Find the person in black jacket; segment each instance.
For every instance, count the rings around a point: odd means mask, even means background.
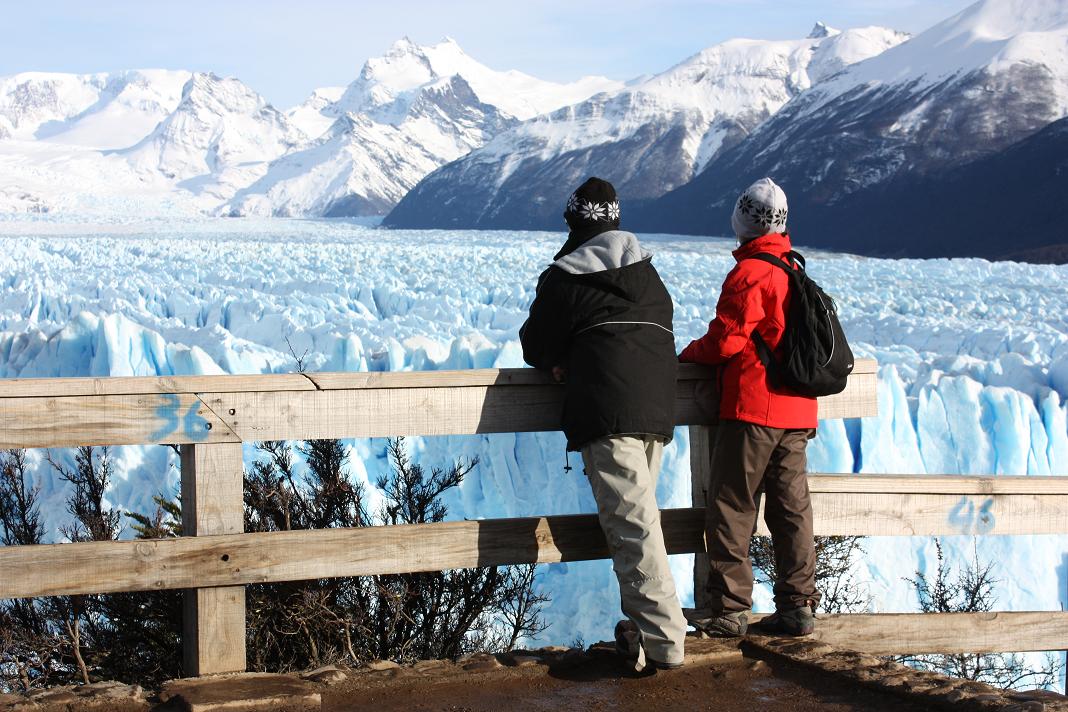
[[[539,279],[536,295],[520,335],[526,362],[567,384],[562,423],[569,450],[581,452],[620,585],[622,611],[628,618],[616,625],[616,645],[637,671],[647,666],[669,668],[682,664],[686,625],[668,565],[655,492],[663,448],[673,435],[677,365],[672,328],[672,301],[647,253],[633,234],[619,230],[619,204],[611,183],[591,177],[570,196],[564,215],[570,230],[567,241]]]

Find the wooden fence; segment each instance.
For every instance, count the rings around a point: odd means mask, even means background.
[[[0,598],[186,588],[184,626],[185,669],[191,676],[245,669],[245,584],[437,570],[475,566],[605,559],[608,553],[596,517],[588,514],[349,529],[243,533],[243,443],[254,441],[548,431],[558,429],[563,389],[529,368],[440,372],[296,374],[282,375],[77,379],[23,379],[0,381],[0,448],[34,448],[165,443],[180,445],[184,537],[174,539],[79,543],[0,548]],[[1068,532],[1068,477],[1010,477],[810,475],[816,533],[873,535],[1036,534]],[[818,635],[827,642],[875,653],[978,652],[1063,649],[1068,646],[1068,613],[1050,612],[830,616],[822,621]],[[709,470],[709,420],[703,397],[710,373],[699,366],[683,366],[678,384],[677,423],[689,426],[695,509],[663,510],[663,526],[670,553],[703,552],[702,503]],[[876,363],[860,359],[844,393],[820,400],[820,419],[869,417],[876,414]]]

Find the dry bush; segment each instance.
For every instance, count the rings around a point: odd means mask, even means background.
[[[379,657],[405,661],[428,658],[454,658],[467,652],[507,650],[544,629],[540,612],[547,598],[537,592],[535,566],[477,568],[439,572],[252,585],[247,587],[249,668],[276,671],[306,668],[330,662],[358,663]],[[0,689],[25,689],[111,678],[151,686],[182,674],[182,591],[161,591],[0,601]],[[362,486],[352,478],[347,466],[347,452],[338,440],[315,440],[296,445],[269,441],[258,446],[261,455],[245,472],[245,529],[250,532],[441,522],[448,513],[442,497],[461,483],[478,461],[427,470],[410,461],[402,440],[389,441],[392,471],[377,483],[385,500],[379,511],[368,512]],[[105,494],[114,473],[109,448],[77,448],[71,467],[50,453],[45,457],[55,472],[72,486],[67,503],[72,522],[61,531],[69,541],[106,541],[120,538],[123,514],[106,506]],[[23,450],[0,452],[0,540],[6,545],[42,544],[43,536],[37,486],[32,481]],[[154,539],[181,536],[181,501],[158,495],[154,513],[124,513],[137,538]]]
[[[507,650],[544,629],[539,612],[547,599],[536,592],[535,566],[487,567],[446,571],[257,585],[248,587],[250,667],[259,670],[283,670],[340,661],[357,663],[373,659],[411,660],[456,657],[469,652]],[[294,454],[288,443],[270,442],[259,445],[263,457],[255,462],[246,475],[246,531],[435,523],[446,519],[445,493],[459,485],[478,460],[429,470],[411,462],[401,438],[387,445],[393,469],[376,483],[385,500],[377,512],[369,512],[361,485],[353,481],[347,470],[347,453],[337,440],[308,441],[299,447],[308,471],[302,476],[296,472]]]
[[[973,549],[972,562],[954,573],[945,561],[940,539],[935,539],[936,557],[936,568],[933,579],[917,570],[915,578],[905,580],[914,586],[923,613],[972,613],[993,611],[996,603],[995,588],[998,581],[992,576],[993,564],[979,562],[977,551]],[[1045,665],[1036,669],[1028,667],[1020,654],[974,654],[900,655],[893,659],[917,668],[934,671],[954,677],[978,681],[999,687],[1019,689],[1050,688],[1059,678],[1061,665],[1052,654],[1047,654]]]
[[[859,556],[864,553],[861,543],[863,539],[858,536],[816,536],[815,540],[816,560],[815,585],[822,595],[818,611],[831,614],[859,612],[868,609],[871,601],[870,592],[866,586],[858,582],[853,571]],[[750,554],[756,581],[768,585],[774,585],[776,578],[775,556],[770,537],[756,536],[751,539]]]

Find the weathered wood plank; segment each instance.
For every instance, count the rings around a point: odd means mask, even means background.
[[[877,375],[873,373],[861,373],[850,376],[847,387],[843,392],[830,396],[818,398],[818,417],[822,420],[844,418],[873,417],[878,416],[877,383]]]
[[[28,448],[88,445],[122,445],[164,443],[172,444],[238,442],[239,438],[194,394],[151,394],[147,395],[53,397],[29,398],[0,398],[0,448]]]
[[[166,443],[180,444],[281,439],[549,431],[558,429],[565,390],[532,369],[373,374],[332,374],[106,379],[33,379],[0,381],[0,447],[48,447]],[[876,414],[875,375],[862,373],[853,376],[844,393],[820,401],[821,418],[862,417]],[[677,386],[676,414],[679,425],[707,424],[715,417],[706,403],[707,374],[698,367],[683,370],[706,378],[681,379]],[[187,388],[199,391],[202,404],[193,393],[177,392]],[[488,385],[454,385],[468,382],[484,382]],[[124,390],[156,392],[116,394]],[[69,391],[78,395],[44,395]]]
[[[308,373],[307,377],[321,390],[435,388],[511,385],[553,385],[554,381],[548,373],[530,368],[516,369],[481,369],[426,371],[340,372]]]
[[[511,385],[543,385],[553,383],[547,374],[531,368],[518,369],[481,369],[409,372],[335,372],[306,374],[321,390],[340,390],[378,388],[418,388]],[[681,364],[678,378],[682,381],[710,379],[714,371],[708,367],[695,364]],[[873,359],[856,359],[854,375],[877,373],[877,362]]]
[[[874,373],[878,373],[878,360],[871,358],[856,358],[854,367],[853,374]]]
[[[243,477],[242,444],[183,445],[181,453],[181,477],[183,534],[187,537],[242,534],[243,530]],[[193,676],[246,670],[245,629],[245,596],[244,585],[212,588],[187,588],[184,594],[183,627],[184,673]]]
[[[713,438],[715,433],[714,426],[689,426],[690,463],[691,467],[691,497],[693,507],[700,511],[704,510],[707,500],[707,492],[711,481],[710,452]],[[706,590],[710,567],[707,557],[698,551],[694,558],[693,575],[694,604],[696,608],[709,608],[711,601],[710,593]]]
[[[1037,495],[1048,494],[1059,494],[1068,495],[1068,476],[1019,476],[997,475],[972,476],[950,475],[831,474],[809,474],[810,492],[828,493],[837,492],[905,494],[966,494],[970,495],[999,494]],[[1068,534],[1068,523],[1065,528]]]
[[[232,672],[244,672],[247,666],[246,635],[246,602],[245,585],[210,588],[193,588],[184,590],[183,603],[183,675],[187,677]]]
[[[1068,639],[1068,612],[1056,611],[1023,612],[872,614],[849,614],[820,616],[812,638],[840,648],[876,655],[941,653],[947,654],[988,653],[1063,650]],[[759,614],[750,619],[754,621],[765,617]]]
[[[332,529],[188,537],[174,539],[0,547],[0,571],[10,574],[0,578],[0,598],[66,594],[80,590],[105,592],[229,585],[275,581],[427,571],[515,563],[542,563],[607,558],[607,547],[595,514],[345,529]],[[664,510],[662,524],[674,553],[701,548],[698,509]]]
[[[281,393],[205,393],[200,396],[216,413],[222,414],[230,428],[245,441],[326,438],[380,437],[402,435],[434,435],[555,430],[559,428],[563,389],[547,386],[514,386],[345,390]]]
[[[288,392],[201,393],[201,397],[245,442],[270,439],[291,440],[332,437],[342,438],[550,431],[559,429],[565,390],[557,385],[529,385],[515,385],[361,389]],[[875,414],[874,375],[862,374],[852,378],[850,388],[821,409],[826,417],[856,417]],[[677,386],[676,421],[679,425],[706,424],[711,418],[697,395],[702,386],[700,381],[680,381]]]
[[[1063,534],[1068,527],[1068,495],[1028,495],[894,494],[863,492],[812,493],[815,533],[819,535],[856,535],[891,536]],[[758,533],[767,534],[762,510]]]
[[[545,385],[554,383],[547,373],[529,368],[516,369],[481,369],[401,372],[331,372],[306,374],[321,390],[340,390],[378,388],[421,388],[508,385]],[[712,378],[714,372],[710,367],[694,364],[680,364],[678,377],[680,381],[701,380]],[[853,375],[877,373],[877,362],[873,359],[857,359]]]
[[[339,390],[389,388],[422,388],[509,385],[544,385],[552,383],[548,375],[534,369],[483,369],[394,372],[335,372],[331,373],[137,377],[0,379],[0,398],[164,394],[177,393],[268,391]],[[712,369],[694,364],[681,364],[679,374],[680,381],[711,378]],[[853,375],[876,373],[877,362],[872,359],[857,359]]]
[[[600,527],[594,515],[570,515],[553,517],[451,522],[428,525],[224,535],[161,540],[66,544],[0,548],[0,598],[245,584],[249,583],[438,570],[476,566],[587,560],[608,556]],[[1068,521],[1068,495],[885,495],[862,493],[814,493],[813,498],[816,534],[907,535],[1002,534],[1063,533]],[[703,551],[703,509],[664,510],[662,520],[668,549],[672,554]],[[758,533],[767,533],[762,521]]]
[[[11,398],[73,396],[136,395],[183,393],[246,391],[286,391],[315,390],[314,382],[299,374],[257,374],[252,375],[173,376],[81,378],[52,378],[0,379],[0,399]]]

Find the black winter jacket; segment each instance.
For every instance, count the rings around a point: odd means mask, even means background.
[[[545,371],[561,365],[567,370],[566,395],[562,424],[569,450],[578,450],[589,442],[608,435],[651,434],[670,440],[673,435],[677,364],[672,327],[673,302],[651,262],[651,255],[643,250],[633,234],[615,229],[596,235],[560,257],[539,278],[536,296],[520,333],[526,363]]]

